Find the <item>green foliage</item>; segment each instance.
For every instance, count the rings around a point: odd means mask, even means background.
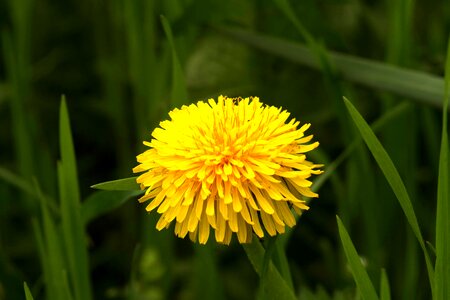
[[[345,227],[337,215],[337,221],[339,232],[340,238],[354,279],[361,295],[362,299],[367,300],[377,300],[378,298],[377,294],[367,273],[355,248]]]
[[[132,178],[127,178],[109,181],[96,184],[91,186],[91,188],[103,190],[116,191],[130,191],[139,190],[139,186],[136,182],[136,177],[130,177]]]
[[[27,300],[32,300],[34,299],[26,283],[27,282],[24,282],[24,286],[25,298]]]
[[[395,0],[391,1],[254,1],[159,1],[130,0],[61,2],[22,0],[0,1],[1,48],[0,53],[0,218],[0,299],[33,299],[27,281],[35,299],[270,299],[377,299],[448,299],[450,274],[450,223],[447,116],[450,80],[450,59],[444,61],[450,10],[440,1]],[[154,227],[160,215],[146,212],[136,199],[143,194],[132,172],[137,154],[144,151],[143,140],[150,141],[152,129],[168,117],[169,109],[222,94],[230,96],[259,96],[263,102],[285,108],[301,123],[312,123],[311,131],[322,145],[310,155],[311,161],[323,163],[325,173],[315,179],[313,189],[320,194],[320,199],[306,199],[311,209],[297,218],[297,225],[275,239],[256,240],[243,248],[234,240],[230,246],[217,245],[211,239],[205,247],[174,237],[172,228],[159,232]],[[355,102],[342,101],[343,95]],[[343,220],[336,223],[336,213]]]
[[[449,149],[448,145],[447,116],[447,111],[450,94],[450,40],[449,38],[445,73],[445,94],[443,109],[443,117],[442,130],[441,145],[439,161],[439,175],[438,180],[437,203],[436,232],[436,261],[435,268],[436,272],[435,289],[435,299],[446,299],[450,297],[450,288],[448,284],[450,280],[450,210],[449,179]]]
[[[423,251],[427,267],[431,287],[433,290],[434,284],[434,272],[421,232],[412,204],[404,184],[398,172],[389,156],[369,126],[351,103],[350,101],[344,98],[345,103],[352,118],[360,133],[375,159],[396,196],[411,227]]]

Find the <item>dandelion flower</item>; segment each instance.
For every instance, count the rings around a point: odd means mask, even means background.
[[[170,119],[160,123],[160,127],[153,130],[151,142],[143,141],[150,149],[137,156],[138,166],[133,169],[134,173],[145,172],[137,178],[137,182],[146,192],[139,200],[142,203],[151,200],[145,209],[149,212],[156,209],[161,216],[156,226],[158,230],[169,227],[171,223],[175,223],[175,234],[182,239],[189,234],[191,240],[206,244],[212,228],[217,242],[229,244],[234,232],[240,243],[246,243],[251,241],[253,233],[262,238],[267,234],[271,236],[285,232],[285,226],[293,227],[296,222],[291,207],[299,214],[308,208],[305,202],[305,197],[319,197],[310,188],[312,183],[309,179],[312,174],[321,174],[320,165],[307,161],[305,153],[317,147],[319,142],[310,143],[313,135],[304,136],[311,124],[304,124],[298,129],[300,122],[293,119],[286,123],[290,115],[287,111],[271,106],[263,105],[257,97],[244,98],[229,98],[221,95],[217,101],[210,99],[207,103],[202,101],[169,112]]]

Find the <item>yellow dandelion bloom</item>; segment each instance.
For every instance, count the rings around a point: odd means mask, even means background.
[[[285,226],[293,227],[296,222],[291,207],[299,214],[308,208],[303,197],[319,197],[310,188],[312,183],[309,179],[312,174],[321,174],[320,165],[307,161],[305,153],[317,147],[319,142],[310,143],[312,135],[305,136],[305,132],[311,124],[304,124],[298,129],[300,122],[293,119],[286,123],[290,114],[282,109],[262,104],[257,97],[245,98],[228,98],[221,95],[217,101],[210,99],[207,103],[200,101],[195,104],[172,110],[169,114],[170,120],[163,121],[152,133],[152,140],[143,144],[151,148],[137,156],[138,166],[133,169],[134,172],[144,172],[136,180],[146,192],[138,201],[145,202],[152,199],[145,209],[150,212],[155,209],[161,216],[156,226],[158,230],[168,227],[174,221],[176,235],[183,238],[188,234],[193,242],[197,240],[203,244],[207,242],[212,227],[217,242],[228,244],[235,232],[240,243],[250,242],[254,233],[261,238],[266,234],[272,236],[285,232]]]

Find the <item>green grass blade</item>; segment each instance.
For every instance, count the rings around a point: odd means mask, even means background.
[[[102,191],[98,191],[89,196],[82,204],[81,209],[81,214],[84,224],[87,225],[91,221],[100,216],[124,204],[128,200],[132,197],[137,195],[141,193],[140,191],[118,191],[112,192]]]
[[[384,63],[331,51],[328,51],[328,56],[337,73],[345,79],[357,83],[373,88],[394,93],[416,101],[421,103],[438,107],[442,107],[444,81],[441,77],[418,71],[399,67]],[[292,61],[304,65],[317,69],[321,68],[314,55],[307,47],[299,43],[296,43],[277,38],[238,29],[230,29],[220,28],[221,32],[231,37],[256,48]]]
[[[30,291],[26,282],[24,282],[24,287],[25,299],[28,300],[34,300],[34,299]]]
[[[195,299],[214,299],[220,300],[225,299],[222,284],[218,270],[216,260],[216,256],[214,251],[215,243],[209,243],[205,245],[194,244],[195,258],[195,279],[194,277],[195,285]]]
[[[344,98],[345,103],[350,114],[361,135],[383,173],[397,198],[408,221],[423,251],[427,267],[430,284],[433,290],[434,284],[434,272],[419,226],[412,204],[404,184],[398,172],[389,156],[369,126],[349,100]]]
[[[389,283],[386,271],[385,269],[382,269],[381,273],[380,288],[380,300],[391,300],[391,295]]]
[[[354,279],[362,297],[362,299],[367,300],[377,300],[378,298],[374,287],[367,273],[355,248],[345,227],[339,217],[337,215],[337,221],[339,232],[340,237],[344,250],[346,256]]]
[[[436,272],[435,277],[435,299],[442,300],[450,298],[450,224],[449,169],[448,146],[447,117],[447,113],[450,84],[450,40],[449,38],[445,73],[445,91],[442,132],[439,165],[437,200],[436,235],[436,259],[435,268]]]
[[[0,179],[1,179],[16,187],[30,195],[34,195],[35,191],[33,187],[28,181],[17,175],[5,168],[1,167],[0,168]]]
[[[136,181],[136,177],[129,177],[131,178],[127,178],[109,181],[96,184],[91,186],[91,188],[103,190],[114,191],[133,191],[140,190],[140,188]]]
[[[170,25],[168,21],[165,17],[161,15],[161,21],[162,25],[170,46],[172,54],[172,74],[171,97],[171,106],[178,107],[188,102],[188,93],[186,87],[185,80],[183,72],[176,50],[172,32]]]
[[[60,148],[62,160],[58,165],[58,176],[61,205],[61,214],[63,235],[65,244],[65,250],[67,254],[69,274],[74,292],[74,298],[77,300],[88,300],[92,299],[90,276],[88,261],[87,245],[85,236],[84,223],[81,216],[80,196],[79,193],[75,153],[72,138],[68,113],[64,97],[62,97],[60,113]]]
[[[36,193],[40,201],[41,210],[43,227],[43,232],[42,239],[44,252],[43,254],[47,257],[46,261],[48,269],[47,273],[48,277],[45,278],[47,286],[47,292],[50,299],[62,299],[64,294],[64,290],[58,274],[64,269],[64,265],[61,246],[61,239],[54,221],[49,212],[47,203],[48,202],[43,195],[36,179],[34,182]]]
[[[296,299],[294,292],[290,289],[288,285],[276,268],[273,263],[269,262],[267,269],[267,283],[265,286],[266,289],[265,292],[268,299]],[[253,238],[252,242],[247,244],[242,245],[249,259],[257,274],[261,277],[262,275],[262,268],[265,255],[265,251],[263,247],[257,239]]]
[[[273,258],[274,262],[278,269],[281,275],[285,280],[290,288],[294,291],[294,286],[287,256],[285,250],[285,248],[282,243],[282,240],[278,239],[277,243],[275,245],[275,250],[273,256]]]

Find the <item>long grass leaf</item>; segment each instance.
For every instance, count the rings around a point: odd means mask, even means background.
[[[27,300],[34,300],[34,299],[30,291],[26,282],[24,282],[24,286],[25,298]]]
[[[337,215],[337,221],[339,232],[340,237],[344,250],[346,256],[354,279],[362,297],[362,299],[367,300],[377,300],[378,298],[376,291],[365,269],[357,252],[345,227],[339,217]]]
[[[118,191],[112,192],[102,191],[98,191],[89,196],[82,204],[81,209],[81,214],[84,224],[88,224],[92,220],[124,204],[128,200],[132,197],[137,195],[141,193],[140,191]]]
[[[435,289],[435,299],[442,300],[450,298],[450,224],[449,169],[448,147],[447,112],[449,98],[450,80],[450,40],[449,38],[445,73],[445,93],[444,104],[441,144],[439,164],[438,189],[437,194],[437,208],[436,231],[436,259],[435,268],[436,272]]]
[[[188,99],[188,93],[186,87],[184,76],[182,69],[176,50],[173,36],[172,31],[170,25],[168,21],[165,17],[161,15],[161,21],[162,25],[170,46],[172,55],[172,74],[171,97],[171,102],[172,106],[177,107],[187,103]]]
[[[90,276],[88,261],[87,245],[85,236],[84,223],[81,216],[81,209],[77,173],[75,153],[71,133],[69,117],[64,96],[62,97],[60,113],[60,148],[62,160],[58,165],[58,177],[60,194],[62,226],[68,262],[68,268],[71,281],[74,291],[74,298],[77,300],[88,300],[92,299]]]
[[[345,79],[357,83],[373,88],[394,93],[416,101],[420,103],[431,105],[437,107],[442,107],[442,103],[444,82],[441,77],[419,71],[398,67],[388,64],[331,51],[328,51],[329,58],[337,73]],[[316,69],[320,69],[320,66],[315,58],[313,53],[305,46],[301,44],[240,29],[231,29],[221,28],[220,31],[224,34],[256,48],[306,66]]]
[[[17,175],[5,168],[1,167],[0,168],[0,179],[1,179],[16,187],[30,195],[35,196],[35,191],[33,187],[28,181]]]
[[[267,283],[265,286],[265,293],[269,299],[292,299],[292,300],[296,299],[294,293],[280,274],[271,261],[267,268]],[[265,254],[265,250],[258,240],[254,238],[252,242],[248,244],[243,244],[243,247],[249,259],[257,274],[261,277],[263,269],[262,271],[263,262]]]
[[[216,256],[214,252],[214,248],[215,244],[209,243],[205,245],[194,245],[195,257],[195,288],[196,292],[195,299],[215,299],[219,300],[224,299],[224,293],[219,274],[216,261]]]
[[[385,269],[382,269],[381,273],[380,288],[380,300],[391,300],[391,298],[390,293],[391,295],[389,283],[386,271]]]
[[[64,294],[62,283],[59,277],[60,272],[64,269],[64,265],[61,245],[61,238],[59,234],[55,223],[49,212],[47,205],[47,200],[43,195],[36,179],[34,182],[36,193],[40,201],[43,229],[43,243],[44,254],[47,258],[48,267],[47,274],[49,276],[45,278],[47,286],[47,292],[49,296],[49,299],[62,299]]]
[[[349,100],[344,98],[345,103],[350,114],[361,135],[383,173],[397,198],[408,221],[423,251],[427,267],[431,287],[434,287],[434,272],[419,226],[412,204],[404,184],[398,172],[389,156],[375,135],[370,127]]]
[[[139,185],[135,182],[137,177],[129,177],[131,178],[127,178],[109,181],[96,184],[91,186],[91,188],[103,190],[114,191],[131,191],[140,190],[140,189]]]

